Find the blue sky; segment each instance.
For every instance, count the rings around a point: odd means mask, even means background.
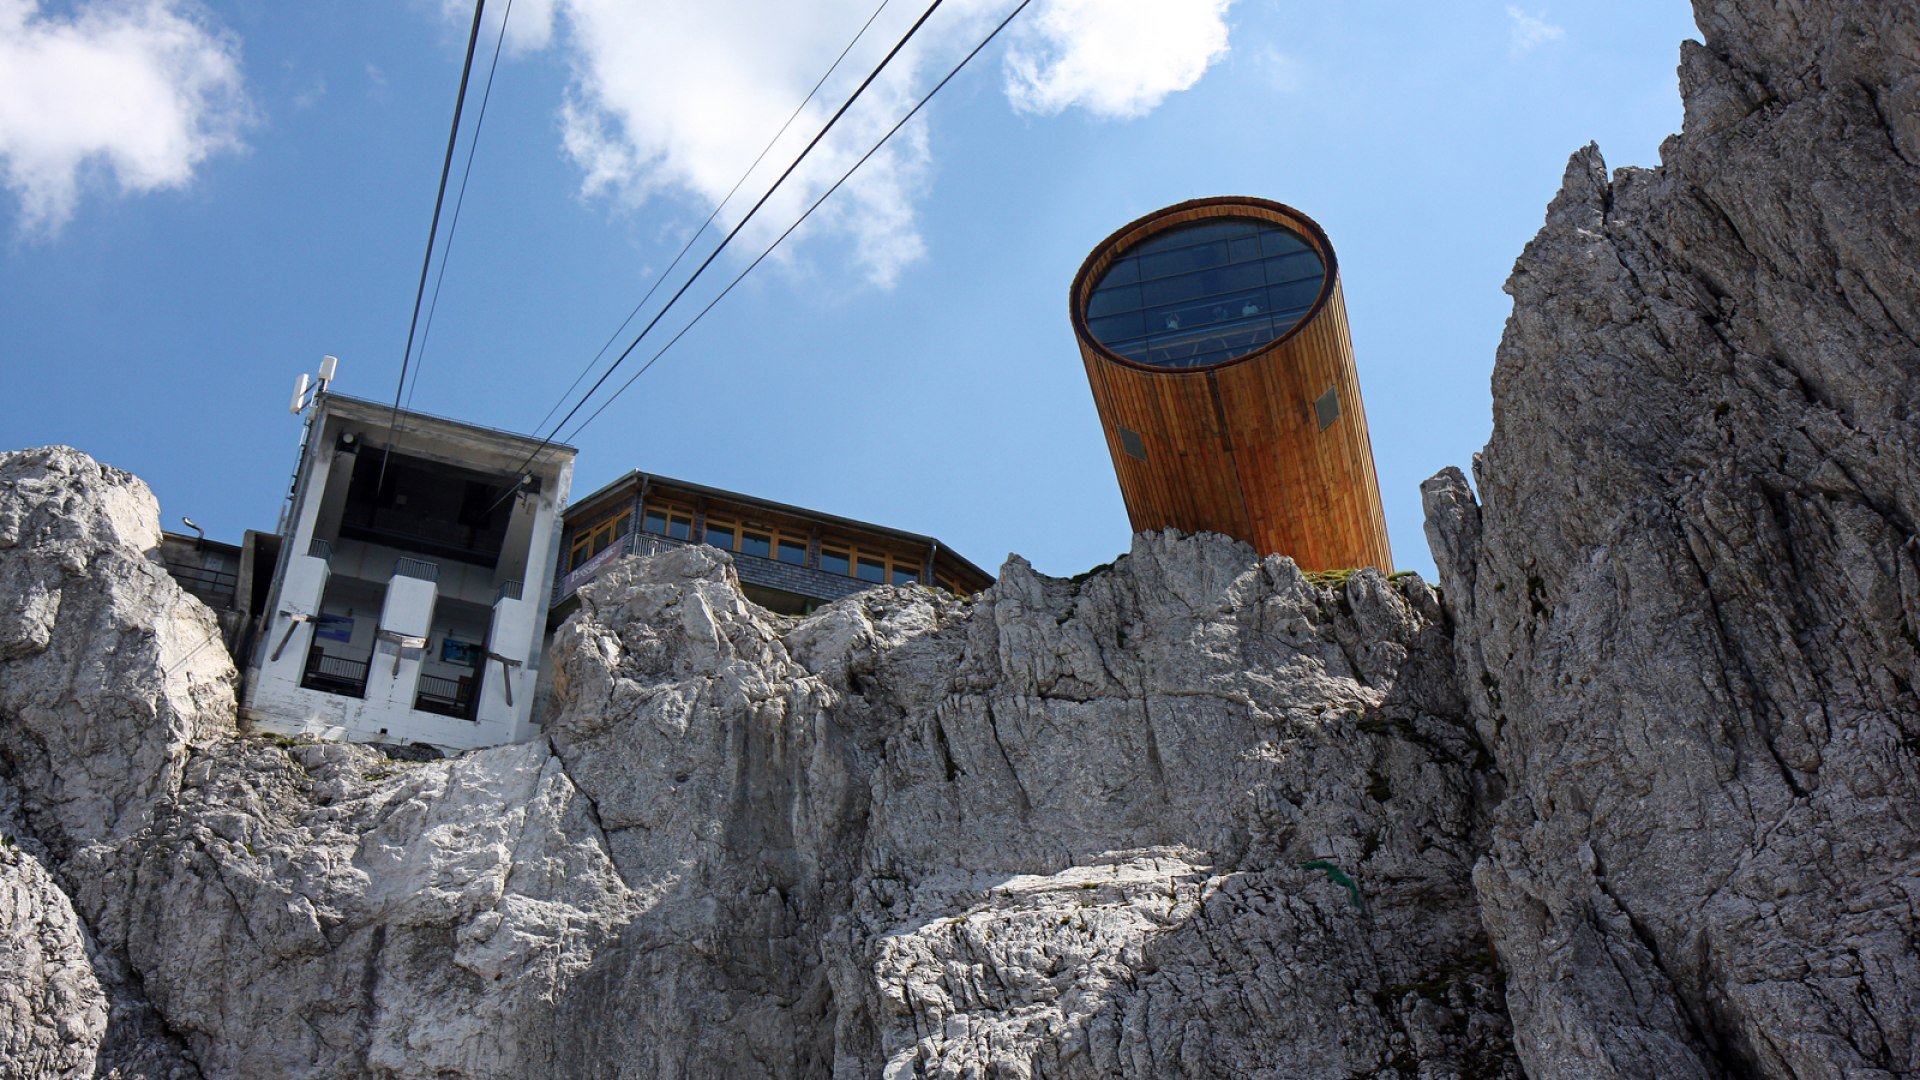
[[[1490,431],[1489,371],[1510,304],[1500,287],[1577,147],[1596,140],[1613,166],[1657,164],[1659,141],[1678,129],[1677,43],[1695,33],[1684,0],[1311,4],[1280,0],[1039,0],[804,229],[578,436],[577,496],[635,467],[933,534],[990,570],[1014,550],[1048,573],[1073,574],[1125,550],[1129,530],[1066,315],[1066,286],[1091,247],[1128,219],[1187,197],[1247,193],[1291,203],[1319,220],[1338,249],[1396,562],[1431,575],[1416,489],[1441,466],[1467,465]],[[298,422],[285,409],[295,376],[338,354],[341,393],[393,398],[471,9],[464,1],[0,0],[0,446],[69,443],[149,481],[171,528],[188,514],[220,540],[273,526],[297,448]],[[412,404],[422,410],[526,432],[539,422],[878,2],[718,0],[680,6],[629,0],[517,0]],[[682,302],[689,317],[1013,3],[949,0],[833,140]],[[782,164],[925,5],[893,0],[772,159]],[[497,24],[490,22],[475,77],[476,99]]]

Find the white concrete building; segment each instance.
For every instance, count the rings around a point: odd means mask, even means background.
[[[249,667],[243,715],[262,730],[327,739],[429,744],[456,751],[524,740],[538,732],[531,713],[542,655],[547,605],[575,450],[488,428],[402,411],[388,453],[390,407],[322,391],[312,405],[273,583]]]

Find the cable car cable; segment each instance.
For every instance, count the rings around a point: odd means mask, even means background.
[[[666,269],[655,280],[653,284],[549,410],[534,427],[534,431],[541,430],[603,357],[659,288],[660,284],[670,276],[697,240],[703,234],[783,136],[892,0],[882,0],[860,29],[838,56],[730,190],[716,205],[701,226],[692,233]]]
[[[574,438],[670,349],[789,236],[895,134],[1009,24],[1032,0],[1023,1],[1004,19],[870,149],[859,159],[790,226],[660,349],[604,402],[568,435],[569,440]]]
[[[475,127],[472,134],[446,242],[443,248],[432,296],[421,332],[421,341],[411,387],[406,390],[406,406],[409,410],[420,379],[438,301],[454,242],[479,139],[483,127],[495,74],[501,55],[507,24],[511,15],[513,0],[506,0],[499,32],[477,113]]]
[[[706,257],[608,368],[515,469],[516,474],[521,473],[553,440],[555,434],[569,422],[636,348],[645,337],[744,228],[867,89],[873,83],[945,0],[934,0],[929,6],[850,96],[744,216]],[[510,496],[518,485],[508,486],[489,507],[489,512]]]
[[[456,103],[441,175],[415,302],[388,431],[382,454],[379,483],[383,483],[397,425],[401,396],[405,386],[415,333],[418,323],[445,193],[460,127],[460,121],[483,16],[485,0],[476,0],[475,11],[456,99]]]

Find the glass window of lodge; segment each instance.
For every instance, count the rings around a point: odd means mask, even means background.
[[[746,526],[740,532],[738,549],[741,553],[767,559],[771,555],[773,538],[770,534]]]
[[[828,573],[842,575],[851,575],[851,559],[848,550],[828,547],[823,545],[820,551],[820,569]]]
[[[632,511],[628,509],[576,535],[569,549],[568,571],[576,569],[610,547],[628,532],[632,519]]]
[[[777,557],[779,561],[800,566],[805,566],[807,559],[807,545],[804,540],[782,536],[777,542]]]
[[[862,552],[858,557],[855,576],[870,582],[883,583],[887,580],[887,565],[885,557]]]
[[[650,505],[644,509],[642,517],[642,530],[650,534],[667,536],[674,539],[690,540],[692,536],[693,518],[692,512],[672,505]]]
[[[705,520],[704,542],[720,549],[730,551],[735,549],[738,528],[733,522],[709,517]]]

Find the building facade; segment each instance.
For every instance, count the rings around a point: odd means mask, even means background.
[[[391,407],[324,392],[312,401],[267,603],[255,626],[242,715],[264,730],[352,741],[419,742],[454,751],[524,740],[537,731],[532,710],[543,652],[549,591],[574,458],[574,449],[487,428],[401,410],[395,426]]]
[[[880,584],[922,584],[965,596],[991,585],[993,577],[931,537],[634,470],[569,508],[552,599],[552,618],[557,622],[577,606],[574,593],[614,560],[629,554],[647,554],[673,545],[705,543],[730,552],[744,593],[759,605],[784,614],[804,614],[819,605]]]
[[[241,546],[173,532],[163,532],[159,552],[164,566],[180,585],[214,612],[221,628],[223,642],[232,656],[243,660],[250,651],[254,622],[264,610],[279,548],[279,536],[248,530]]]
[[[1254,198],[1211,198],[1170,206],[1126,225],[1095,248],[1070,289],[1070,316],[1133,529],[1219,532],[1248,542],[1261,552],[1285,554],[1309,571],[1372,566],[1391,572],[1392,562],[1335,252],[1321,228],[1304,214],[1278,203]]]

